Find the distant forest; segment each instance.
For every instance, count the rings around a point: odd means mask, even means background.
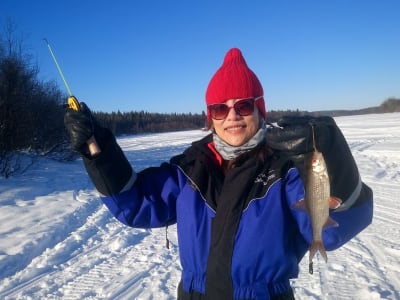
[[[107,113],[101,112],[93,112],[96,118],[102,126],[109,128],[115,135],[159,132],[177,131],[195,129],[200,129],[206,127],[206,115],[204,111],[200,114],[172,114],[152,113],[141,111],[139,112],[133,111],[124,113],[118,112]],[[400,99],[390,98],[383,102],[380,106],[367,108],[356,110],[338,110],[316,111],[311,112],[298,110],[275,110],[267,111],[267,122],[273,123],[278,121],[282,116],[293,115],[332,116],[333,117],[364,114],[383,113],[400,112]]]
[[[44,82],[39,79],[39,69],[33,62],[35,58],[25,52],[23,40],[16,38],[14,23],[8,23],[4,31],[0,33],[0,176],[8,177],[22,168],[17,153],[24,153],[45,156],[63,160],[74,159],[77,155],[70,150],[68,139],[63,122],[65,108],[63,107],[67,97],[54,81]],[[122,135],[201,129],[206,126],[206,115],[204,111],[198,114],[191,114],[174,113],[166,114],[141,111],[133,112],[94,112],[95,117],[101,125],[108,128],[117,136]],[[391,98],[384,101],[380,106],[357,110],[348,111],[344,110],[312,112],[295,110],[277,111],[268,111],[267,116],[267,122],[275,122],[284,115],[323,115],[338,116],[360,114],[400,112],[400,99]]]
[[[392,97],[385,100],[379,106],[360,109],[354,110],[334,110],[316,111],[308,112],[310,111],[292,110],[273,110],[267,112],[267,116],[268,122],[275,122],[285,115],[298,115],[325,116],[329,116],[334,117],[355,115],[374,114],[400,112],[400,99]]]
[[[102,126],[108,128],[116,135],[122,135],[144,133],[166,132],[187,130],[204,128],[205,124],[206,116],[204,112],[201,114],[183,114],[173,113],[169,114],[153,113],[142,111],[138,112],[133,111],[129,112],[114,112],[110,113],[98,112],[93,112],[96,119]]]

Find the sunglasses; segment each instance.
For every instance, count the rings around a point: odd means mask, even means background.
[[[258,96],[260,97],[244,99],[236,102],[233,106],[229,106],[225,104],[213,104],[206,107],[208,108],[211,118],[212,118],[216,120],[220,120],[225,119],[229,112],[232,107],[238,115],[242,116],[246,116],[251,115],[254,111],[254,105],[255,101],[262,98],[264,96]]]

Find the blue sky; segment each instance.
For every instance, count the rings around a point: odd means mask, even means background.
[[[400,98],[400,0],[337,0],[333,1],[289,0],[229,0],[225,1],[211,0],[185,1],[163,0],[64,0],[0,0],[0,21],[3,29],[7,18],[12,20],[23,37],[27,51],[32,54],[40,70],[40,78],[46,81],[55,80],[65,89],[43,38],[47,38],[55,54],[74,95],[94,110],[107,112],[116,111],[131,111],[199,113],[205,109],[205,93],[209,80],[222,63],[225,53],[234,46],[241,49],[249,66],[258,76],[264,88],[267,110],[296,109],[312,111],[330,109],[355,109],[378,105],[390,96]]]

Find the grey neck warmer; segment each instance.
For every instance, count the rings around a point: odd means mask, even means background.
[[[230,145],[224,141],[215,133],[213,135],[213,139],[215,147],[224,160],[231,160],[246,152],[251,150],[261,143],[265,139],[266,131],[266,127],[264,122],[257,133],[246,143],[240,146],[235,147]]]

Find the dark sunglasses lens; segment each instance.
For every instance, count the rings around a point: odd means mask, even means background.
[[[254,100],[252,97],[251,99],[247,99],[243,100],[237,102],[233,105],[235,112],[241,116],[247,116],[253,113],[254,109]],[[230,108],[230,107],[225,104],[213,104],[215,105],[210,105],[208,108],[210,112],[210,114],[213,119],[220,120],[224,119],[228,115]]]
[[[212,105],[209,107],[210,113],[212,118],[217,120],[224,119],[228,113],[229,112],[229,108],[227,105],[223,104],[214,104],[216,105]]]
[[[243,100],[236,103],[235,102],[234,108],[235,106],[235,111],[241,116],[247,116],[253,113],[254,109],[254,99],[246,99],[248,100]]]

